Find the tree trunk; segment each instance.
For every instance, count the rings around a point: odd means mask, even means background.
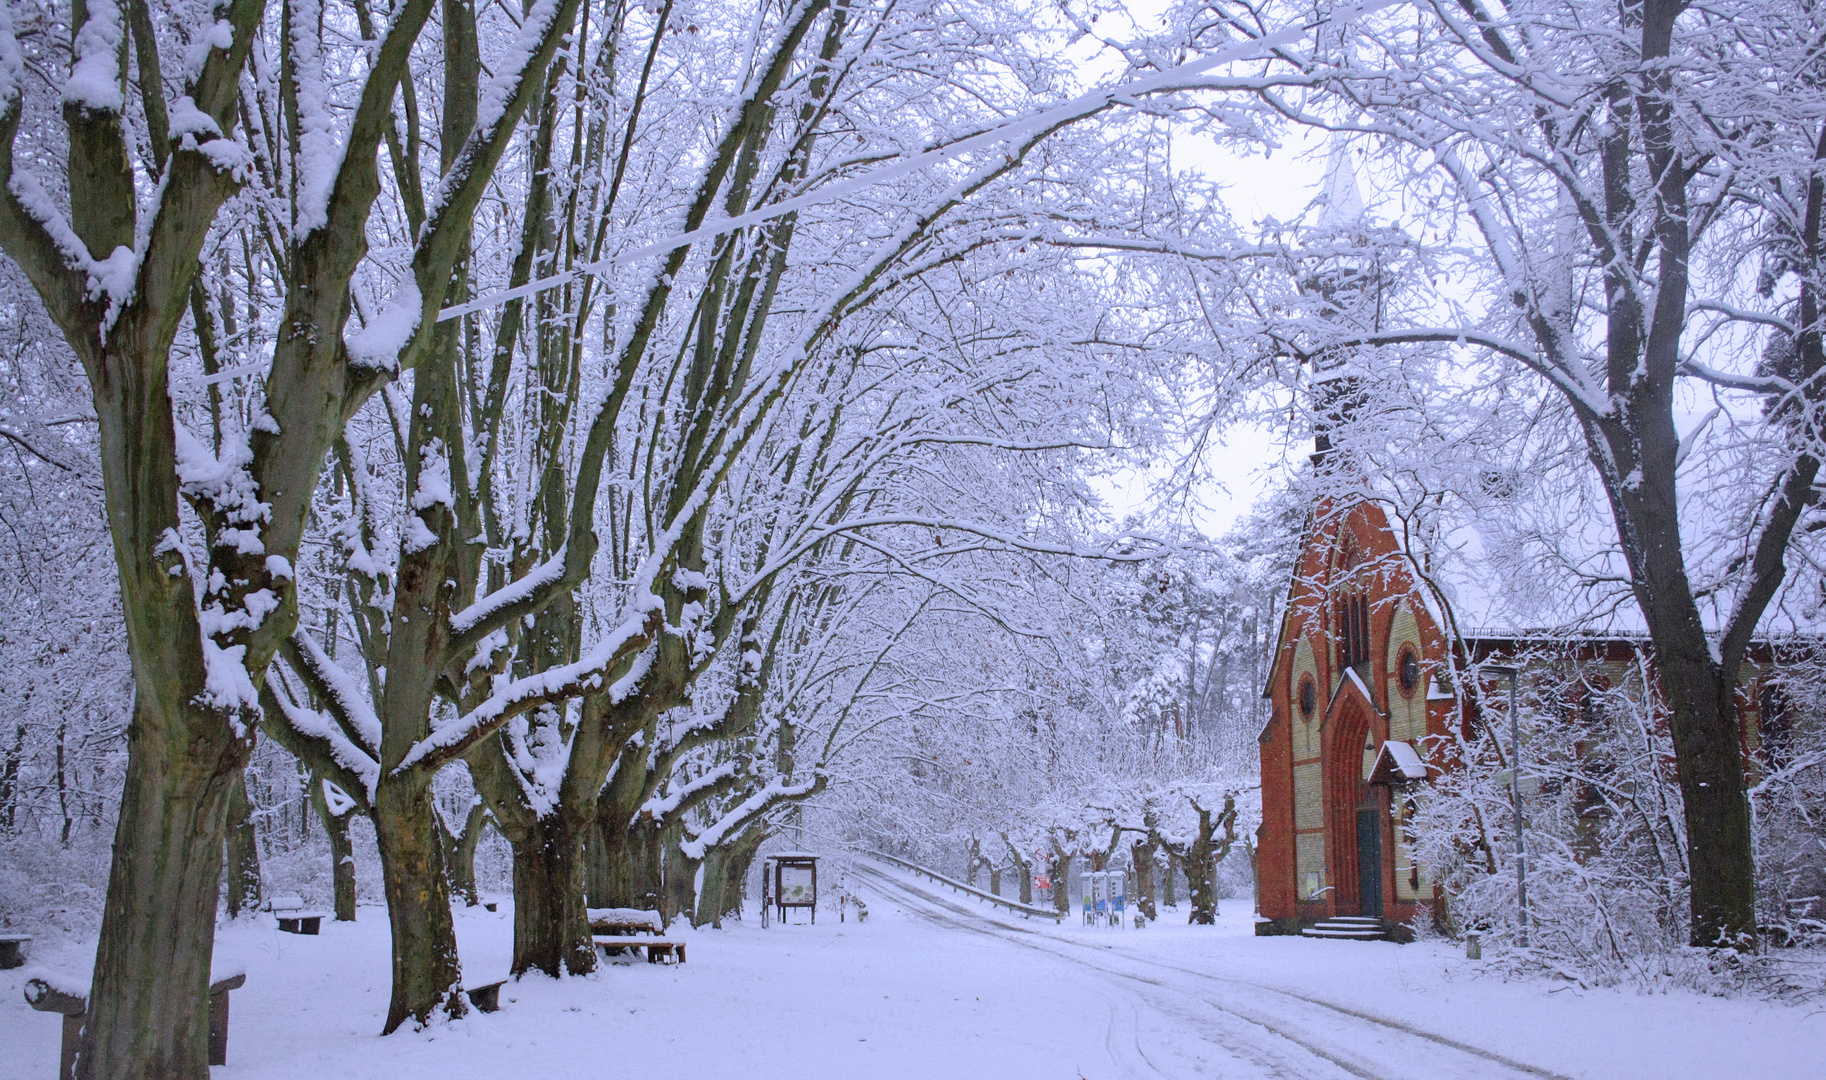
[[[699,927],[708,924],[720,925],[721,914],[727,909],[727,897],[732,890],[729,878],[731,867],[731,854],[726,848],[719,846],[708,850],[702,863],[702,878],[695,909],[691,917],[692,926]]]
[[[1249,862],[1251,878],[1252,906],[1252,914],[1257,916],[1261,914],[1258,848],[1256,842],[1245,836],[1245,852]]]
[[[1054,843],[1054,858],[1051,871],[1053,907],[1061,915],[1070,915],[1069,882],[1073,856]]]
[[[587,853],[586,881],[589,904],[595,907],[634,907],[632,846],[625,827],[609,825],[600,812],[591,830]]]
[[[1022,904],[1029,905],[1033,904],[1033,877],[1031,864],[1004,833],[1002,839],[1008,851],[1015,869],[1019,876],[1019,897]]]
[[[640,820],[627,829],[631,848],[631,884],[635,901],[632,906],[664,913],[663,878],[664,845],[659,827],[650,821]]]
[[[227,912],[230,919],[239,917],[243,911],[256,911],[261,903],[261,870],[257,840],[251,807],[245,791],[245,773],[243,769],[233,780],[228,797],[226,850]]]
[[[516,976],[535,969],[556,978],[566,971],[582,975],[596,968],[585,902],[584,879],[586,828],[575,828],[561,809],[539,818],[522,841],[512,844],[514,899],[514,952],[511,971]]]
[[[461,992],[461,977],[446,875],[441,862],[432,801],[427,779],[409,775],[384,778],[376,793],[374,818],[393,941],[392,995],[383,1034],[390,1033],[410,1019],[423,1026],[439,1011],[456,1018],[467,1011]]]
[[[681,915],[688,917],[695,913],[697,905],[697,873],[701,862],[685,855],[679,848],[681,827],[675,826],[664,831],[663,850],[663,900],[660,911],[667,924]]]
[[[1132,843],[1130,851],[1135,877],[1136,905],[1142,916],[1150,922],[1158,920],[1156,897],[1155,857],[1158,845],[1150,841],[1144,840]]]
[[[15,828],[19,772],[23,757],[23,748],[26,732],[26,726],[22,722],[17,725],[14,742],[5,755],[4,767],[0,769],[0,830],[10,830]]]
[[[60,839],[60,845],[67,848],[72,837],[74,818],[70,808],[68,770],[66,759],[68,719],[59,722],[55,756],[56,774],[56,786],[59,809],[62,820]]]
[[[1185,863],[1191,907],[1188,923],[1211,926],[1215,921],[1216,909],[1212,839],[1215,829],[1210,811],[1198,808],[1199,826],[1198,832],[1185,857]]]
[[[1235,798],[1234,794],[1226,796],[1224,808],[1217,813],[1194,804],[1199,820],[1198,832],[1184,859],[1191,900],[1190,924],[1214,925],[1218,909],[1216,874],[1218,867],[1235,843]]]
[[[1188,919],[1189,924],[1214,925],[1217,908],[1216,894],[1209,856],[1200,854],[1201,843],[1195,841],[1192,854],[1187,860],[1187,877],[1191,907]]]
[[[146,716],[142,705],[128,737],[141,748],[129,755],[90,1000],[76,1074],[82,1080],[146,1076],[208,1078],[208,984],[221,877],[223,832],[232,769],[212,771],[197,767],[187,756],[145,749],[158,725],[138,722]]]
[[[740,915],[745,879],[766,833],[760,826],[750,826],[729,842],[708,849],[702,865],[701,883],[693,925],[700,926],[707,924],[720,929],[723,916]]]
[[[314,775],[310,778],[311,801],[328,836],[332,859],[334,912],[336,921],[356,921],[356,878],[351,839],[349,833],[350,819],[348,814],[336,815],[330,810],[321,779]]]
[[[989,871],[990,893],[999,897],[1001,893],[1002,881],[1002,867],[992,864]]]
[[[479,800],[469,808],[462,835],[454,837],[446,836],[447,870],[453,895],[461,896],[466,906],[474,907],[480,904],[475,872],[475,855],[489,816],[486,805]]]
[[[726,862],[725,887],[723,909],[713,923],[716,928],[721,928],[721,917],[733,915],[739,920],[742,916],[747,880],[761,845],[768,835],[765,829],[757,826],[749,831]]]
[[[590,904],[601,907],[625,907],[658,911],[659,898],[656,846],[649,835],[650,830],[639,825],[599,818],[591,832],[594,838],[590,851],[588,875]]]
[[[1176,871],[1178,860],[1169,852],[1164,872],[1164,903],[1167,908],[1177,909]]]
[[[637,820],[646,780],[643,753],[625,753],[597,797],[588,876],[592,903],[598,906],[659,910],[657,851],[648,834],[653,832],[651,821]],[[625,740],[619,730],[610,736],[619,747]]]

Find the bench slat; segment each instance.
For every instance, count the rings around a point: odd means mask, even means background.
[[[657,964],[662,956],[674,956],[680,964],[686,961],[686,942],[661,940],[653,937],[592,935],[593,946],[605,949],[645,948],[648,962]]]

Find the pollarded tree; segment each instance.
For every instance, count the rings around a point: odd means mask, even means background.
[[[68,47],[51,37],[50,12],[33,12],[24,41],[37,63],[26,65],[9,9],[0,28],[1,245],[20,266],[87,372],[101,435],[100,457],[136,687],[126,781],[79,1074],[200,1076],[206,1072],[206,994],[220,864],[182,854],[220,845],[230,784],[252,747],[266,667],[296,624],[296,559],[321,464],[345,417],[423,354],[470,219],[543,70],[576,11],[576,0],[534,6],[498,64],[490,93],[452,149],[390,306],[345,342],[352,280],[366,266],[368,218],[379,190],[378,144],[395,129],[394,106],[414,43],[432,13],[431,0],[407,0],[378,31],[362,3],[351,12],[291,9],[272,18],[260,0],[200,7],[76,2]],[[216,453],[185,429],[172,379],[173,347],[187,319],[207,366],[213,330],[197,272],[227,204],[251,186],[237,224],[279,288],[272,355],[256,360],[263,380],[244,424],[228,423]],[[365,60],[350,81],[327,80],[338,37]],[[48,185],[26,162],[63,163],[62,180]],[[249,77],[248,56],[270,57]],[[55,88],[39,76],[64,71]]]
[[[648,740],[662,713],[687,702],[690,686],[776,572],[836,527],[829,514],[906,437],[869,450],[831,485],[793,474],[821,467],[815,448],[843,412],[829,407],[777,422],[777,406],[789,390],[831,367],[853,380],[859,365],[829,341],[850,316],[969,250],[932,245],[934,228],[967,195],[1020,165],[1021,156],[1005,154],[969,168],[961,181],[922,185],[904,222],[875,234],[855,276],[815,279],[813,260],[792,293],[804,306],[776,342],[769,315],[795,242],[810,226],[795,213],[763,214],[755,224],[723,231],[698,260],[688,239],[671,247],[603,381],[581,379],[587,306],[546,312],[573,325],[569,334],[539,332],[522,360],[511,298],[500,319],[488,402],[469,401],[470,430],[461,430],[458,350],[444,331],[416,371],[410,419],[394,434],[404,466],[396,506],[401,556],[393,570],[353,590],[364,613],[374,597],[391,601],[392,619],[357,618],[372,684],[367,692],[333,692],[342,675],[320,660],[328,651],[295,637],[287,656],[317,702],[274,701],[293,722],[274,733],[296,744],[322,773],[370,790],[384,835],[396,815],[379,804],[392,783],[404,783],[401,812],[425,822],[422,787],[438,766],[464,754],[517,856],[516,968],[587,970],[592,961],[579,886],[580,852],[604,782],[632,736]],[[731,217],[781,199],[806,179],[844,69],[873,55],[845,52],[847,13],[814,3],[793,9],[758,62],[681,211],[687,236],[715,209]],[[706,546],[735,544],[710,532],[728,514],[770,521],[777,511],[720,494],[751,440],[778,441],[801,507],[785,518],[778,556],[760,555],[750,576],[728,579],[709,607]],[[590,119],[611,107],[580,77],[574,111],[548,92],[531,160],[549,161],[559,120],[572,124],[571,195],[580,192],[606,132]],[[518,288],[541,261],[541,222],[565,203],[531,183],[510,286]],[[373,557],[361,469],[345,464],[351,564],[372,577]],[[525,457],[507,453],[502,414],[516,369],[529,383]],[[578,219],[601,221],[618,194],[614,186],[592,192],[594,215],[565,210],[564,260],[601,245],[603,236],[576,232]],[[588,577],[599,525],[609,532],[608,564],[622,586],[569,595]],[[441,955],[451,937],[435,896],[395,926],[427,925]],[[517,506],[496,497],[516,474],[539,476],[538,493]],[[566,404],[580,381],[601,405],[581,417]],[[418,734],[384,770],[385,743],[396,729]],[[663,16],[649,29],[648,61],[672,28]],[[484,597],[478,534],[495,550]],[[461,714],[431,729],[434,697]],[[562,752],[560,769],[545,769],[533,747]],[[526,726],[491,744],[493,731],[523,715]],[[449,449],[467,442],[485,448],[475,463]],[[664,215],[636,222],[663,235],[674,223]],[[847,152],[818,178],[830,183],[850,164]],[[642,132],[630,107],[623,154]],[[605,480],[616,487],[598,517],[595,499]],[[450,958],[425,982],[449,986]],[[1037,125],[1018,134],[1031,146],[1051,130]],[[431,638],[400,654],[403,633]],[[811,55],[808,78],[795,83],[803,50]],[[402,670],[417,672],[414,695],[400,684]],[[599,59],[624,45],[617,39],[598,47]],[[426,824],[410,829],[421,849]],[[694,304],[688,320],[671,311]]]
[[[1040,375],[1034,339],[1007,350],[1025,354],[1020,364],[946,371],[938,389],[917,387],[907,363],[877,364],[875,356],[919,353],[848,328],[872,312],[897,307],[987,248],[1018,248],[1025,237],[1010,224],[1043,215],[1018,203],[1015,179],[1060,128],[1107,110],[1113,96],[1098,92],[1010,122],[990,115],[966,138],[970,147],[994,139],[996,152],[980,155],[958,140],[931,152],[957,161],[925,172],[890,168],[874,190],[851,179],[875,160],[900,154],[903,129],[932,127],[931,108],[956,127],[954,109],[994,89],[1015,112],[1031,104],[1018,78],[1031,58],[1018,55],[968,94],[927,97],[934,69],[956,62],[950,81],[972,82],[987,38],[981,26],[895,12],[868,13],[811,5],[793,10],[747,76],[742,104],[708,148],[710,166],[686,203],[685,236],[661,241],[667,267],[613,341],[615,361],[601,390],[573,487],[580,493],[602,480],[618,488],[605,499],[609,578],[634,585],[592,590],[574,607],[542,580],[526,587],[543,596],[528,635],[503,634],[516,678],[546,678],[551,708],[532,709],[501,744],[486,743],[484,685],[462,690],[464,719],[436,733],[441,746],[473,748],[470,764],[515,847],[550,863],[523,880],[551,882],[524,902],[516,967],[585,970],[592,963],[576,871],[582,838],[595,832],[607,848],[626,841],[620,829],[593,823],[606,812],[626,820],[653,795],[649,782],[666,771],[619,769],[631,740],[655,753],[659,719],[689,702],[691,689],[783,567],[838,535],[944,519],[932,514],[862,514],[871,479],[923,442],[964,442],[1028,450],[1055,445],[1014,436],[944,430],[945,391],[973,401]],[[610,627],[655,620],[624,680],[605,678],[563,709],[548,672],[588,672],[569,658],[599,620]],[[576,559],[583,516],[529,510],[512,561],[526,567]],[[905,400],[900,413],[846,444],[831,478],[810,483],[798,474],[821,459],[812,449],[869,399]],[[730,481],[770,441],[792,500],[730,492]],[[579,279],[580,261],[537,283],[517,261],[510,282],[543,289]],[[528,199],[521,252],[537,251],[535,222],[560,203]],[[693,235],[714,208],[729,218],[711,240]],[[557,231],[567,260],[583,249],[568,226]],[[1049,163],[1052,173],[1075,181],[1097,170]],[[737,520],[757,535],[777,535],[759,557]],[[1120,160],[1107,144],[1085,139],[1097,162]],[[788,409],[780,404],[802,393],[824,408]],[[540,441],[561,448],[560,427],[541,429]],[[833,124],[858,140],[827,138]],[[512,338],[494,356],[512,362]],[[1062,182],[1043,191],[1085,189]],[[558,370],[578,372],[575,355]]]

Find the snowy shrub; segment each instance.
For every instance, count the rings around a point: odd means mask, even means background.
[[[1809,648],[1785,658],[1782,678],[1765,687],[1759,704],[1764,720],[1757,760],[1762,774],[1754,779],[1750,794],[1757,834],[1759,919],[1771,943],[1826,947],[1826,683],[1826,659],[1818,648]]]
[[[1671,741],[1644,662],[1575,664],[1549,648],[1524,659],[1521,697],[1522,809],[1527,847],[1528,949],[1521,948],[1507,703],[1486,685],[1485,722],[1444,750],[1463,764],[1423,790],[1412,791],[1408,830],[1417,862],[1445,894],[1445,904],[1418,917],[1455,936],[1479,931],[1498,970],[1553,973],[1585,985],[1632,985],[1650,991],[1678,985],[1713,993],[1793,993],[1819,982],[1811,960],[1777,948],[1755,956],[1690,946],[1684,816]],[[1769,915],[1764,945],[1817,941],[1820,856],[1818,768],[1797,757],[1757,787],[1765,912]],[[1816,712],[1798,727],[1817,735]]]

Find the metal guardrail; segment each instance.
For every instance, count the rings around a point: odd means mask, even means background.
[[[1054,910],[1043,909],[1009,900],[897,857],[870,849],[859,849],[861,853],[893,864],[924,876],[938,883],[1017,913],[1025,917],[1039,917],[1053,919],[1055,923],[1063,919],[1064,915]]]

